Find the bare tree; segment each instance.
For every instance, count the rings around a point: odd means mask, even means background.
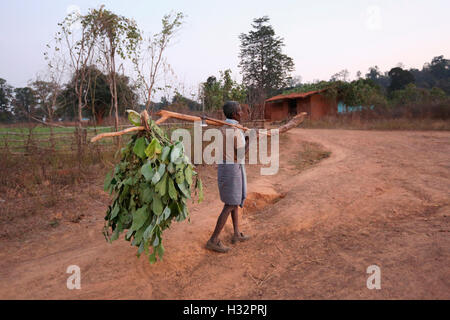
[[[57,100],[62,90],[66,67],[66,61],[63,55],[57,54],[52,57],[45,56],[48,63],[47,70],[36,76],[36,80],[31,83],[32,88],[34,89],[40,106],[46,118],[49,122],[53,122],[55,113],[57,109]]]
[[[98,46],[101,58],[101,62],[106,70],[108,77],[108,82],[111,94],[111,104],[115,112],[115,127],[117,132],[119,123],[118,106],[117,79],[117,70],[116,66],[117,58],[125,59],[131,56],[135,51],[138,44],[142,39],[141,35],[134,21],[125,17],[117,15],[110,11],[101,9],[99,10],[93,10],[89,13],[93,20],[97,20],[99,31],[99,37]]]
[[[133,60],[140,84],[144,89],[146,94],[145,99],[145,107],[147,111],[149,111],[153,94],[156,90],[155,85],[160,75],[161,70],[167,70],[169,66],[164,56],[164,52],[183,23],[184,14],[180,12],[176,13],[177,14],[171,13],[165,15],[162,20],[162,30],[158,33],[145,39],[140,45],[134,56]]]
[[[82,117],[82,110],[86,105],[84,96],[87,94],[89,71],[88,66],[92,64],[96,39],[98,34],[98,29],[96,25],[96,21],[89,16],[84,16],[77,12],[73,12],[68,14],[62,22],[57,24],[60,29],[55,36],[55,44],[53,48],[55,52],[62,51],[69,56],[67,66],[74,82],[74,88],[77,99],[78,107],[78,120],[79,126],[81,129]],[[50,49],[53,47],[50,44],[46,46]],[[48,51],[44,55],[48,56]]]
[[[347,82],[349,79],[349,71],[346,69],[344,69],[339,72],[333,75],[332,76],[330,80],[333,81],[342,81]]]

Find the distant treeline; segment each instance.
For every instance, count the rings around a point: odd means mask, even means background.
[[[450,61],[442,56],[437,56],[432,59],[430,63],[425,63],[422,69],[405,69],[401,64],[385,72],[381,72],[377,66],[369,68],[364,77],[359,71],[356,80],[348,81],[349,73],[346,69],[336,74],[328,81],[321,81],[313,83],[299,84],[278,91],[278,93],[306,92],[316,90],[325,90],[323,94],[331,98],[335,98],[349,106],[362,106],[364,111],[371,111],[385,116],[398,117],[408,116],[413,117],[428,117],[444,119],[450,119]]]
[[[74,78],[59,88],[55,88],[56,84],[48,81],[37,80],[30,82],[28,86],[15,88],[8,84],[5,79],[0,78],[0,122],[6,123],[36,121],[72,121],[77,120],[77,99],[74,88]],[[110,89],[107,80],[107,75],[99,70],[94,66],[89,66],[90,77],[89,86],[86,86],[83,96],[86,105],[83,109],[83,118],[95,120],[97,124],[101,124],[105,118],[112,116],[113,110],[111,102],[112,98]],[[127,76],[117,74],[117,86],[119,114],[124,115],[126,109],[143,110],[146,106],[139,103],[137,88]],[[194,111],[201,110],[201,104],[176,92],[170,101],[166,97],[162,97],[159,102],[151,102],[151,108],[155,111],[173,104]]]

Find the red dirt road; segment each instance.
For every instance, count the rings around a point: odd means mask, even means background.
[[[230,253],[223,255],[208,251],[203,247],[213,229],[221,204],[218,198],[214,168],[208,168],[202,173],[207,189],[205,202],[191,206],[191,222],[175,223],[164,235],[166,253],[163,261],[151,266],[144,257],[136,258],[136,249],[121,239],[108,245],[101,232],[107,200],[99,185],[95,187],[100,196],[81,222],[61,226],[47,234],[37,234],[22,242],[3,241],[0,250],[0,299],[123,299],[127,298],[148,299],[357,299],[450,299],[450,239],[449,235],[450,191],[450,132],[397,132],[293,129],[281,141],[280,170],[276,176],[260,176],[258,167],[248,169],[250,191],[256,186],[267,186],[287,196],[261,210],[242,214],[242,230],[254,236],[249,242],[233,245]],[[330,157],[301,173],[293,161],[300,140],[319,143],[332,152]],[[381,268],[381,290],[368,290],[366,268],[375,264]],[[81,290],[67,290],[68,265],[78,265],[81,269]],[[223,241],[229,246],[232,227],[229,221],[222,235]]]

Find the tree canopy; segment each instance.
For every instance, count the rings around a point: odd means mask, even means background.
[[[257,91],[265,97],[276,90],[286,86],[291,78],[290,73],[294,68],[294,64],[293,59],[282,53],[282,49],[284,46],[283,38],[276,36],[273,28],[269,23],[269,16],[262,16],[264,17],[254,19],[252,26],[254,28],[247,33],[242,33],[239,37],[241,42],[239,55],[240,61],[239,65],[243,78],[243,84],[251,90]]]
[[[211,76],[207,78],[206,82],[201,84],[201,98],[204,105],[204,110],[219,110],[223,105],[225,101],[234,100],[243,103],[246,99],[247,93],[246,89],[244,85],[238,83],[231,78],[231,70],[228,69],[224,71],[220,71],[220,77],[218,80],[215,76]]]

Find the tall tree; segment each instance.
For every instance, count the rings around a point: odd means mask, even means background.
[[[248,34],[242,33],[239,37],[241,42],[240,49],[240,61],[239,66],[243,75],[243,82],[251,91],[256,92],[256,97],[251,97],[253,101],[249,101],[259,103],[276,89],[286,86],[290,79],[290,72],[294,70],[294,66],[293,59],[282,53],[283,44],[284,39],[276,36],[273,28],[269,23],[269,17],[265,16],[253,20],[252,29]]]

